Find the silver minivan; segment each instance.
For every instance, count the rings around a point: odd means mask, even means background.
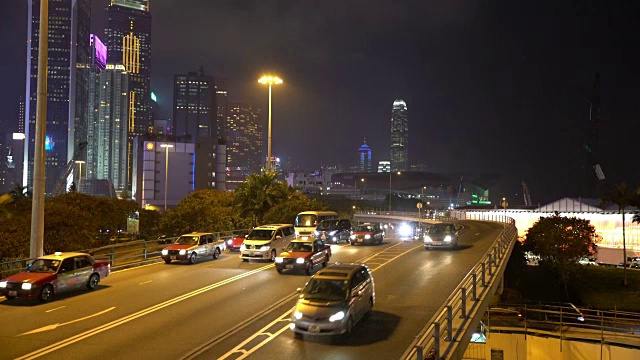
[[[315,335],[349,335],[355,325],[373,308],[375,300],[375,287],[373,278],[369,269],[365,264],[357,263],[335,263],[317,272],[303,288],[297,289],[300,294],[294,310],[291,315],[291,321],[290,328],[298,339],[304,334]]]
[[[240,248],[241,253],[240,257],[243,261],[254,260],[266,260],[275,261],[275,259],[289,244],[296,236],[293,224],[270,224],[256,227],[250,231]]]

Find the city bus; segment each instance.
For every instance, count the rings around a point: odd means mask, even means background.
[[[322,221],[328,219],[338,219],[338,213],[333,211],[306,211],[299,213],[296,217],[294,225],[297,238],[308,237],[312,237],[315,230],[318,224]]]

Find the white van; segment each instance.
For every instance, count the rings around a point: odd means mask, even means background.
[[[338,219],[338,213],[331,211],[305,211],[300,213],[296,216],[295,223],[295,231],[296,237],[300,238],[304,240],[306,236],[308,240],[309,239],[314,237],[314,232],[321,221],[329,219]]]
[[[270,224],[256,227],[249,233],[240,248],[241,253],[240,257],[243,261],[254,260],[265,260],[275,261],[276,256],[280,254],[296,236],[293,224]]]

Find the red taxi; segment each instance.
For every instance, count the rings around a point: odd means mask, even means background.
[[[384,233],[378,224],[364,223],[358,225],[354,230],[352,235],[350,237],[350,241],[351,245],[366,244],[382,244],[384,237]]]
[[[231,239],[227,240],[226,246],[229,251],[235,252],[239,252],[240,250],[241,245],[243,244],[246,237],[248,233],[248,231],[237,231],[239,232],[234,232]]]
[[[55,254],[43,256],[36,259],[23,271],[4,279],[0,280],[0,294],[10,300],[18,297],[33,298],[37,297],[42,302],[48,302],[53,298],[54,294],[79,288],[84,286],[91,290],[96,289],[100,280],[108,276],[110,272],[110,263],[105,260],[96,260],[87,253],[66,253],[56,252]]]

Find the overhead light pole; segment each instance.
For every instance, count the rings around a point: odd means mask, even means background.
[[[81,188],[82,172],[82,164],[83,164],[86,162],[81,160],[76,160],[75,163],[79,165],[78,182],[78,186],[77,188],[78,192],[81,192]]]
[[[165,181],[164,202],[164,207],[165,213],[167,210],[167,203],[168,183],[168,152],[169,148],[175,147],[171,144],[161,144],[160,147],[165,148]]]
[[[267,161],[267,171],[270,172],[271,170],[272,157],[271,153],[272,135],[272,85],[282,84],[283,80],[276,76],[272,76],[270,75],[261,77],[258,81],[261,85],[262,84],[268,85],[269,90],[268,113],[268,138]]]
[[[354,177],[354,197],[355,201],[354,202],[354,207],[352,208],[356,209],[357,201],[358,195],[359,197],[359,192],[357,186],[357,178]],[[361,178],[360,181],[363,182],[366,180],[363,178]]]
[[[389,176],[389,212],[391,212],[391,201],[392,189],[391,185],[392,175],[393,172],[390,169]],[[399,171],[398,170],[397,175],[401,175],[401,172]]]

